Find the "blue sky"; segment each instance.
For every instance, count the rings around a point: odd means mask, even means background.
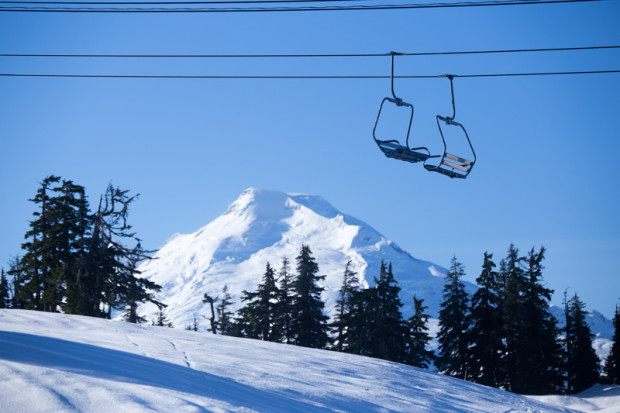
[[[479,274],[484,250],[503,258],[511,241],[524,252],[543,244],[548,250],[544,281],[556,291],[553,302],[560,305],[563,289],[578,293],[587,304],[610,317],[620,296],[620,238],[618,158],[620,151],[620,74],[455,79],[457,119],[467,128],[479,160],[467,180],[451,180],[417,166],[384,158],[372,140],[372,128],[381,99],[389,94],[389,80],[233,80],[36,78],[0,77],[0,183],[4,191],[0,211],[0,265],[19,252],[34,207],[29,201],[46,175],[55,174],[85,186],[93,205],[109,183],[142,194],[131,211],[131,221],[147,248],[157,248],[176,232],[192,232],[216,218],[247,186],[321,195],[343,212],[366,221],[415,256],[447,266],[453,254],[465,264],[470,281]],[[0,53],[185,54],[226,54],[371,53],[569,47],[620,44],[620,2],[613,0],[589,3],[412,10],[293,13],[183,14],[115,14],[15,13],[0,12]],[[289,59],[69,59],[0,57],[0,73],[319,75],[389,75],[389,58]],[[421,57],[396,57],[397,75],[495,73],[620,69],[620,50],[528,54]],[[440,147],[434,115],[451,113],[449,87],[447,79],[402,79],[395,84],[397,94],[416,108],[411,138],[435,151]],[[397,131],[400,119],[396,115],[391,126]]]

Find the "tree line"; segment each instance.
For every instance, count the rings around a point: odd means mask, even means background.
[[[577,294],[564,300],[566,325],[560,329],[557,318],[550,313],[550,302],[553,291],[544,286],[542,276],[545,248],[532,249],[523,257],[512,244],[497,268],[492,254],[485,253],[481,272],[476,281],[478,288],[473,295],[469,296],[461,279],[465,274],[464,267],[455,257],[446,276],[439,316],[438,346],[437,355],[429,347],[428,316],[423,300],[412,296],[414,313],[406,320],[401,311],[400,289],[394,276],[391,264],[381,263],[379,274],[370,288],[360,288],[359,280],[349,261],[345,266],[342,282],[331,323],[325,315],[319,283],[323,278],[308,246],[303,245],[296,259],[297,274],[291,273],[289,260],[285,257],[278,272],[268,262],[262,278],[255,291],[242,291],[241,305],[236,314],[229,310],[234,302],[225,285],[221,301],[206,294],[203,301],[211,304],[210,332],[222,334],[345,352],[384,359],[423,368],[435,366],[440,373],[466,380],[523,394],[572,394],[580,392],[600,381],[620,384],[618,336],[618,310],[614,318],[615,334],[611,353],[606,362],[601,376],[600,362],[592,346],[593,335],[586,321],[585,305]],[[195,323],[187,329],[198,329]]]

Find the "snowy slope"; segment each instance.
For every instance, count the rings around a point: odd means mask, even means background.
[[[377,411],[410,412],[568,412],[567,407],[553,407],[540,401],[454,379],[396,363],[346,354],[168,328],[153,327],[85,317],[16,310],[0,310],[0,398],[0,411],[7,412],[184,412],[370,412]],[[618,401],[618,392],[613,389],[613,396],[595,403],[590,399],[590,406],[609,407]],[[553,400],[559,404],[583,403],[578,397],[571,401]]]
[[[165,313],[175,326],[182,327],[191,323],[194,316],[199,320],[210,312],[202,300],[204,293],[214,296],[220,294],[224,285],[228,286],[238,307],[242,290],[254,291],[264,273],[267,262],[278,270],[283,257],[287,257],[294,273],[295,259],[303,243],[309,245],[322,273],[327,276],[323,284],[326,289],[323,296],[328,312],[333,308],[342,280],[342,275],[347,261],[352,260],[352,269],[357,272],[364,286],[373,285],[373,277],[378,277],[381,260],[392,263],[395,276],[401,288],[405,314],[411,314],[413,294],[423,297],[431,315],[437,314],[442,294],[444,268],[429,262],[416,259],[367,224],[353,217],[341,213],[321,197],[301,194],[287,194],[271,190],[248,189],[219,217],[193,234],[177,234],[158,250],[153,260],[144,264],[139,268],[143,275],[163,287],[160,297],[168,306]],[[156,311],[153,305],[142,310],[149,315]]]

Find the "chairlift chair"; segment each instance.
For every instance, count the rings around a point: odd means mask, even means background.
[[[373,129],[373,137],[376,143],[386,157],[405,161],[413,163],[424,162],[430,157],[430,153],[426,147],[409,148],[409,140],[414,111],[413,105],[404,101],[396,96],[394,90],[394,57],[397,53],[391,51],[391,89],[392,97],[385,97],[382,101],[380,105]],[[405,138],[405,145],[403,145],[396,139],[382,140],[377,138],[376,133],[377,127],[384,105],[387,101],[399,107],[408,107],[410,111],[409,121]]]
[[[425,161],[424,166],[427,170],[440,173],[451,178],[466,178],[471,171],[476,161],[476,156],[467,132],[461,123],[454,121],[455,113],[455,107],[453,83],[454,75],[445,75],[450,81],[453,111],[452,116],[445,116],[437,115],[436,120],[443,144],[443,151],[441,155],[433,155],[428,157],[427,160],[436,158],[440,158],[437,164],[430,164]],[[446,127],[449,126],[455,126],[461,129],[471,151],[471,159],[448,152],[442,124]]]

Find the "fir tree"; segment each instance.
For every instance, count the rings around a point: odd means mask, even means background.
[[[9,308],[11,300],[10,293],[10,289],[8,281],[5,275],[4,269],[0,269],[0,308]]]
[[[503,381],[502,356],[505,351],[502,330],[503,324],[500,311],[500,299],[498,291],[498,273],[494,270],[496,266],[492,259],[492,254],[485,252],[481,275],[475,280],[479,288],[473,295],[471,300],[469,341],[470,365],[470,380],[484,385],[498,387]]]
[[[409,335],[409,329],[401,314],[402,303],[398,295],[400,290],[393,275],[391,263],[388,267],[382,261],[379,278],[375,278],[375,287],[359,290],[353,293],[350,299],[350,315],[344,342],[345,351],[357,354],[380,358],[398,362],[406,362],[408,358],[407,348]]]
[[[406,363],[416,367],[427,369],[434,359],[434,352],[428,349],[431,338],[428,332],[428,321],[429,315],[424,312],[428,308],[423,305],[423,299],[417,299],[415,294],[413,298],[414,306],[414,313],[408,321],[409,335]]]
[[[613,320],[614,332],[611,350],[606,360],[604,370],[606,382],[612,384],[620,384],[620,311],[617,305],[616,307],[615,314]]]
[[[526,258],[528,264],[526,273],[527,281],[523,299],[524,322],[521,328],[519,348],[520,363],[519,376],[514,391],[523,394],[556,394],[563,392],[562,361],[562,349],[558,340],[560,331],[557,326],[557,320],[549,311],[549,305],[553,291],[544,287],[542,283],[542,262],[544,258],[545,248],[541,247],[537,253],[533,247]]]
[[[573,394],[581,392],[589,388],[597,382],[599,378],[599,359],[592,346],[592,342],[595,336],[591,332],[585,318],[585,305],[579,298],[576,293],[566,304],[566,325],[565,329],[566,339],[566,350],[567,394]]]
[[[142,317],[137,312],[139,304],[149,302],[156,304],[161,309],[166,306],[154,298],[154,292],[160,291],[161,287],[155,283],[144,278],[139,278],[133,275],[141,273],[137,269],[137,262],[133,260],[130,263],[130,271],[126,272],[130,276],[126,283],[121,300],[126,309],[123,317],[127,322],[134,323],[142,323],[146,322],[146,318]]]
[[[469,374],[468,369],[468,309],[469,305],[467,293],[461,279],[465,274],[463,265],[453,256],[449,273],[447,274],[443,292],[443,298],[439,314],[439,323],[440,327],[437,337],[439,344],[439,356],[436,364],[440,372],[447,375],[467,380]]]
[[[505,373],[504,382],[501,387],[513,392],[517,392],[519,380],[519,371],[528,367],[522,364],[524,361],[519,351],[524,322],[523,298],[527,283],[524,266],[525,257],[520,256],[517,248],[511,243],[505,260],[501,260],[499,277],[500,281],[500,307],[503,324],[504,341],[506,349],[503,358],[503,364]]]
[[[335,349],[338,351],[343,351],[343,346],[347,327],[350,317],[350,303],[351,297],[359,288],[359,283],[357,277],[357,273],[350,269],[351,263],[350,259],[346,264],[343,277],[343,281],[339,292],[339,296],[335,306],[335,318],[331,325],[333,333],[335,334]]]
[[[293,277],[290,268],[289,262],[287,258],[283,257],[280,269],[278,275],[278,296],[276,300],[275,313],[275,329],[281,335],[281,339],[284,343],[289,344],[293,342],[293,338],[291,329],[291,325],[293,317],[293,299],[294,295],[293,286]]]
[[[291,321],[291,334],[294,338],[296,344],[301,346],[315,348],[325,348],[329,342],[329,338],[327,334],[328,328],[327,322],[328,318],[323,312],[324,308],[324,303],[321,299],[322,287],[318,286],[317,282],[322,280],[326,277],[318,274],[319,268],[308,246],[302,245],[299,255],[296,257],[297,265],[297,275],[293,282],[294,297],[292,302],[293,314],[293,318]]]
[[[216,309],[218,317],[218,325],[220,334],[225,335],[231,335],[233,328],[233,314],[229,308],[233,305],[232,297],[228,290],[228,285],[224,285],[222,292],[222,298],[219,302]]]
[[[173,326],[172,322],[169,321],[165,315],[164,310],[167,306],[161,303],[158,303],[158,310],[157,315],[153,321],[152,324],[153,326],[166,327],[172,328]]]
[[[279,291],[276,284],[275,277],[275,272],[268,262],[261,282],[258,286],[256,291],[251,292],[243,291],[243,295],[241,301],[247,303],[239,310],[235,324],[234,335],[268,341],[280,341],[283,336],[277,317]]]

